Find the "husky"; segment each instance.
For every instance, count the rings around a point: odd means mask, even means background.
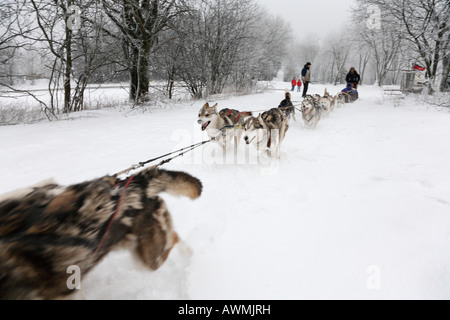
[[[316,103],[318,103],[321,97],[319,94],[316,94],[312,95],[306,95],[304,98],[304,100],[307,100],[312,101]]]
[[[106,176],[93,180],[69,186],[62,186],[52,181],[47,181],[29,188],[2,196],[0,203],[0,299],[71,299],[76,297],[77,293],[68,288],[68,268],[75,266],[79,268],[81,277],[85,277],[99,262],[113,250],[119,248],[127,248],[131,250],[138,261],[150,270],[156,270],[162,266],[172,249],[180,240],[174,229],[170,214],[165,203],[158,195],[162,192],[189,197],[196,200],[202,192],[202,183],[197,179],[183,172],[167,171],[152,166],[123,181],[113,176]]]
[[[253,144],[257,150],[266,150],[269,156],[279,159],[280,157],[280,152],[281,144],[284,139],[289,128],[288,120],[285,114],[279,108],[275,108],[261,114],[257,117],[250,116],[245,120],[244,127],[244,140],[247,145]]]
[[[335,103],[337,107],[340,107],[345,106],[347,93],[338,93],[335,97]]]
[[[330,112],[334,111],[337,103],[338,96],[336,95],[337,96],[332,97],[334,96],[330,96]]]
[[[329,99],[330,101],[330,112],[334,111],[337,99],[337,98],[335,95],[334,97],[330,94],[328,92],[326,87],[324,94],[324,97]]]
[[[201,130],[207,132],[208,136],[216,141],[223,147],[223,151],[225,152],[234,138],[235,153],[236,152],[241,138],[242,138],[242,131],[241,129],[244,123],[245,118],[252,114],[249,112],[239,112],[238,110],[230,109],[224,109],[219,112],[217,110],[217,104],[211,107],[207,102],[198,113],[198,122],[201,126]]]
[[[317,101],[321,109],[321,112],[322,116],[327,115],[332,111],[334,110],[335,100],[327,91],[327,89],[325,89],[324,96],[319,98]]]
[[[313,97],[307,97],[303,100],[302,105],[302,116],[306,127],[311,128],[315,128],[320,120],[321,118],[321,108]]]
[[[327,92],[327,89],[325,89],[324,96],[330,100],[330,112],[335,110],[333,109],[335,109],[338,97],[338,95],[333,96]]]
[[[327,97],[321,97],[318,101],[318,103],[319,107],[320,105],[321,111],[322,116],[324,116],[328,115],[331,111],[331,100]]]

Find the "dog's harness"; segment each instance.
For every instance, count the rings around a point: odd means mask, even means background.
[[[227,130],[225,129],[231,129],[235,127],[234,125],[227,125],[218,130],[220,131],[219,132],[217,136],[213,138],[212,139],[216,141],[220,141],[221,138],[226,136],[227,134]]]
[[[269,148],[270,150],[272,141],[271,134],[272,136],[271,132],[271,129],[266,120],[264,117],[261,117],[264,123],[268,129],[269,133],[268,135],[268,139],[267,148]],[[281,122],[284,122],[285,120],[284,116],[283,115],[283,114],[280,115],[281,118]]]
[[[269,148],[270,150],[271,144],[271,140],[272,142],[271,135],[271,129],[266,120],[264,117],[261,117],[261,118],[268,129],[267,131],[269,132],[268,136],[267,137],[268,141],[267,144],[267,148]]]
[[[243,114],[249,113],[247,112],[239,112],[237,117],[236,118],[236,124],[239,121]],[[228,114],[219,115],[222,117],[225,117],[233,115],[232,114],[232,109],[229,109],[229,110]]]
[[[113,189],[114,189],[122,185],[124,185],[123,189],[117,202],[115,210],[111,216],[108,221],[105,229],[95,250],[94,249],[94,254],[98,252],[98,251],[102,245],[107,234],[114,220],[118,213],[123,196],[124,196],[127,189],[135,177],[133,176],[127,180],[121,183],[116,185]]]
[[[229,110],[228,114],[221,115],[222,117],[223,115],[223,117],[232,115],[232,109],[229,109]]]

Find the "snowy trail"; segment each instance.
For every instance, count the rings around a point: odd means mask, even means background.
[[[201,179],[204,185],[204,194],[195,202],[164,195],[174,219],[176,230],[193,252],[190,256],[175,248],[163,268],[152,273],[135,266],[127,252],[118,252],[110,255],[84,280],[85,294],[90,299],[450,299],[450,173],[450,114],[412,105],[404,105],[398,108],[382,104],[382,91],[377,88],[360,87],[361,101],[336,110],[320,122],[316,130],[303,129],[300,114],[291,126],[281,150],[281,163],[273,175],[263,175],[261,164],[217,164],[200,150],[167,166],[168,169],[183,170]],[[134,163],[204,139],[195,121],[202,102],[126,117],[119,111],[98,111],[97,118],[23,126],[0,127],[0,194],[51,177],[63,184],[74,183],[119,171]],[[282,100],[283,92],[274,91],[263,94],[226,98],[218,101],[219,107],[258,110],[263,106],[274,107]],[[371,265],[381,272],[381,290],[369,290],[367,284]],[[311,93],[323,93],[324,86],[313,86]],[[300,93],[293,93],[293,100],[300,100]],[[240,152],[246,152],[242,143]]]

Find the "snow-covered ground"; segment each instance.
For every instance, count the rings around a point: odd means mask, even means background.
[[[83,278],[85,296],[91,299],[450,299],[450,113],[420,106],[409,98],[396,108],[378,87],[361,86],[359,102],[338,109],[321,121],[315,130],[304,129],[300,114],[289,130],[281,151],[281,161],[268,170],[267,163],[220,164],[220,160],[211,156],[207,147],[168,164],[165,168],[185,171],[201,179],[204,185],[204,193],[196,202],[163,195],[167,202],[177,231],[192,252],[175,248],[164,266],[156,272],[149,272],[133,264],[130,253],[123,251],[112,253],[90,274]],[[52,177],[62,184],[71,184],[118,172],[133,164],[205,139],[196,122],[198,111],[205,101],[191,101],[144,113],[132,112],[118,108],[81,113],[84,117],[69,121],[0,127],[0,194]],[[217,98],[220,107],[251,111],[276,107],[285,96],[281,89],[255,95]],[[312,84],[310,93],[323,93],[325,86]],[[293,92],[293,101],[301,101],[301,93]],[[334,94],[342,88],[329,86],[328,91]],[[247,147],[241,144],[239,152],[244,155]],[[285,83],[276,85],[280,89],[290,87]]]

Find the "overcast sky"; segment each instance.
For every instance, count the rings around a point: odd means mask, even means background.
[[[269,12],[283,17],[286,21],[290,22],[292,28],[300,40],[314,33],[318,35],[321,39],[328,34],[338,30],[342,27],[344,23],[350,19],[350,6],[355,1],[351,0],[296,0],[257,0],[257,2],[269,9]]]

